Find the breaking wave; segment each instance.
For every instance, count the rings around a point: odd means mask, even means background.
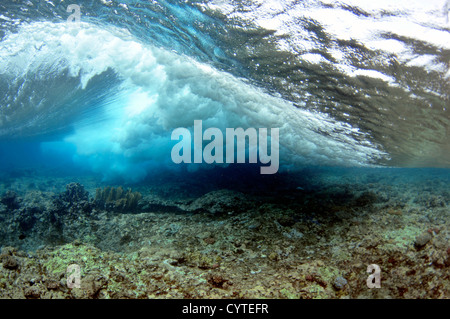
[[[43,153],[67,148],[76,163],[104,174],[106,178],[122,177],[134,181],[142,180],[151,170],[162,168],[177,169],[170,159],[171,133],[177,127],[193,128],[194,120],[203,120],[203,127],[251,127],[280,128],[280,158],[282,167],[290,169],[304,165],[339,166],[431,166],[450,167],[450,128],[449,103],[450,25],[446,19],[443,1],[412,1],[381,2],[348,0],[340,2],[314,1],[245,1],[221,1],[200,2],[150,1],[82,1],[80,23],[67,23],[67,4],[59,1],[7,1],[0,5],[0,139],[5,142],[28,141],[39,143]]]

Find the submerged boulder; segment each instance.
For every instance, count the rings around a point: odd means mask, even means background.
[[[416,249],[420,249],[424,247],[432,238],[432,237],[431,233],[427,232],[424,232],[416,237],[414,243],[414,247],[415,245]]]
[[[185,210],[190,211],[205,211],[214,214],[239,213],[248,210],[251,206],[249,202],[244,194],[239,192],[224,189],[224,190],[213,191],[206,194],[197,199],[190,204],[185,207]]]
[[[18,209],[20,206],[17,194],[13,191],[9,190],[0,198],[0,203],[4,204],[7,208],[11,210]]]

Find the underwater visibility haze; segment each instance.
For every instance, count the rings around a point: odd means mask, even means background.
[[[450,187],[450,1],[287,0],[275,1],[251,0],[153,0],[1,0],[0,7],[0,239],[2,270],[0,280],[1,298],[441,298],[450,298],[450,245],[449,216]],[[246,163],[174,163],[172,131],[184,127],[192,133],[194,151],[195,121],[202,121],[203,129],[216,128],[225,134],[227,128],[279,129],[279,169],[272,175],[260,175],[260,163],[248,163],[252,150],[247,150]],[[68,265],[75,262],[82,267],[82,284],[92,288],[76,291],[59,282]],[[382,289],[368,289],[366,268],[378,263],[383,272]],[[41,260],[39,285],[20,278],[14,285],[10,273],[21,269],[22,277],[37,271],[30,254]],[[274,162],[275,141],[273,131],[266,144]]]

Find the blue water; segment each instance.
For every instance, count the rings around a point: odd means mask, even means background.
[[[78,1],[81,8],[80,22],[68,23],[67,3],[60,1],[4,1],[0,8],[0,167],[4,173],[25,169],[96,174],[104,181],[141,182],[162,171],[182,173],[213,169],[207,164],[174,164],[169,154],[175,142],[170,139],[172,131],[179,127],[193,128],[194,120],[202,120],[205,128],[216,127],[225,132],[225,128],[280,128],[280,173],[300,171],[306,167],[428,167],[443,168],[440,174],[448,174],[450,166],[448,56],[449,27],[442,12],[441,1],[433,1],[426,5],[399,2],[391,7],[354,3],[326,5],[316,1],[276,5],[248,3],[238,5],[225,1]],[[357,30],[351,38],[339,28]],[[239,171],[246,164],[230,164]],[[331,16],[346,18],[334,21]],[[400,25],[409,25],[409,31]]]

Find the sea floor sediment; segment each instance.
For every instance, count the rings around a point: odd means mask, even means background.
[[[369,171],[357,174],[305,171],[300,174],[281,177],[268,186],[260,183],[251,188],[246,180],[206,184],[200,175],[195,183],[175,179],[158,180],[131,186],[105,183],[95,176],[51,177],[30,172],[2,178],[0,182],[0,243],[2,248],[0,258],[0,298],[300,298],[450,298],[450,226],[448,177],[438,174],[412,178],[400,173]],[[67,284],[67,267],[73,264],[80,266],[81,288],[69,288]],[[367,288],[368,265],[379,265],[381,288]]]

